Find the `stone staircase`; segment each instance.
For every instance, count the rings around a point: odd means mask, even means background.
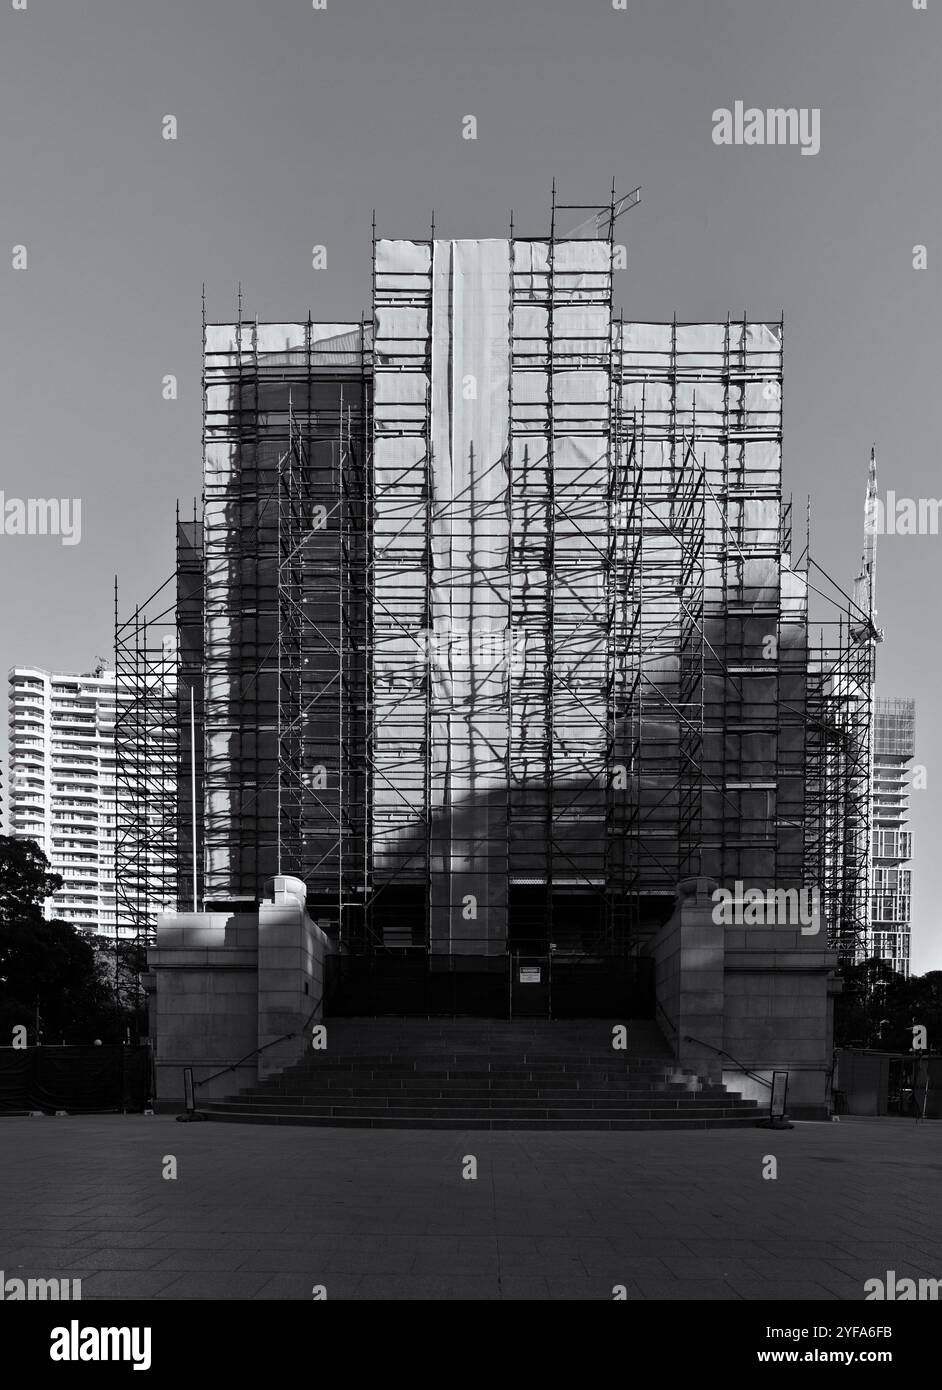
[[[677,1067],[664,1039],[651,1021],[629,1021],[627,1050],[612,1049],[614,1020],[506,1021],[478,1019],[336,1018],[327,1020],[327,1045],[279,1075],[228,1098],[203,1102],[199,1111],[214,1121],[408,1129],[580,1130],[678,1129],[755,1126],[760,1116],[755,1103]]]

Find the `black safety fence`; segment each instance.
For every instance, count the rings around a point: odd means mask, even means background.
[[[80,1113],[142,1111],[152,1104],[152,1072],[151,1049],[147,1044],[132,1045],[43,1046],[18,1049],[11,1047],[0,1048],[0,1115],[22,1114],[34,1111]]]

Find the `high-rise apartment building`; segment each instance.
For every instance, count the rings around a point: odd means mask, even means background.
[[[872,952],[907,977],[910,972],[910,935],[912,836],[909,826],[909,796],[911,765],[914,754],[914,700],[880,698],[875,703],[873,767],[871,906]]]
[[[114,728],[116,704],[116,675],[100,668],[85,674],[54,672],[34,667],[15,667],[10,671],[9,720],[9,819],[11,835],[35,840],[47,857],[53,870],[65,880],[61,890],[45,903],[45,915],[67,921],[79,929],[110,936],[117,932],[115,876],[115,773]]]

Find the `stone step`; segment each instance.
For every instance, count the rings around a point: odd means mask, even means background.
[[[627,1086],[652,1089],[697,1089],[714,1083],[693,1073],[638,1073],[634,1071],[555,1074],[533,1073],[525,1070],[518,1073],[450,1071],[444,1068],[434,1071],[385,1073],[381,1071],[341,1070],[326,1071],[312,1068],[304,1071],[274,1075],[261,1085],[294,1088],[312,1085],[330,1087],[382,1087],[393,1089],[408,1087],[420,1088],[443,1084],[465,1089],[492,1089],[550,1087],[566,1091],[578,1089],[622,1089]]]
[[[526,1097],[518,1097],[498,1105],[483,1104],[461,1105],[418,1105],[413,1102],[367,1101],[357,1096],[343,1101],[326,1102],[314,1097],[291,1106],[274,1098],[269,1101],[253,1101],[252,1111],[279,1113],[310,1113],[314,1115],[394,1115],[424,1118],[471,1113],[484,1116],[493,1113],[527,1119],[552,1119],[556,1116],[579,1116],[602,1112],[612,1116],[651,1116],[690,1113],[698,1118],[756,1112],[756,1108],[747,1102],[731,1105],[718,1104],[717,1100],[688,1103],[667,1100],[624,1102],[618,1106],[574,1105],[537,1105]],[[237,1096],[207,1103],[206,1109],[246,1109],[245,1097]]]
[[[313,1094],[308,1096],[240,1096],[209,1103],[242,1106],[251,1101],[253,1108],[273,1110],[283,1109],[295,1111],[313,1107],[337,1112],[378,1113],[386,1109],[408,1114],[435,1114],[452,1110],[473,1111],[504,1110],[515,1112],[531,1109],[542,1112],[586,1112],[597,1109],[633,1111],[666,1110],[709,1111],[744,1108],[755,1109],[755,1103],[722,1097],[622,1097],[605,1100],[576,1097],[568,1104],[555,1099],[520,1096],[472,1098],[437,1097],[339,1097]]]
[[[497,1050],[516,1050],[525,1045],[544,1049],[556,1046],[562,1049],[590,1044],[601,1050],[611,1049],[614,1027],[626,1027],[629,1050],[649,1045],[659,1051],[667,1048],[666,1040],[654,1025],[634,1023],[624,1020],[573,1028],[551,1023],[535,1027],[525,1024],[508,1024],[492,1020],[479,1020],[470,1025],[464,1020],[460,1025],[448,1026],[441,1020],[416,1020],[408,1027],[397,1027],[395,1021],[378,1019],[340,1020],[328,1018],[324,1022],[330,1038],[336,1038],[347,1050],[408,1043],[412,1047],[435,1047],[444,1044],[456,1045],[462,1043],[473,1048],[484,1046]]]
[[[623,1117],[614,1118],[597,1111],[577,1118],[569,1116],[550,1119],[527,1119],[474,1115],[445,1117],[438,1115],[418,1121],[413,1117],[399,1117],[386,1113],[380,1116],[295,1114],[241,1109],[207,1109],[202,1110],[210,1121],[222,1122],[392,1129],[420,1129],[451,1131],[482,1130],[546,1130],[559,1132],[645,1130],[675,1131],[754,1127],[757,1120],[753,1112],[735,1113],[718,1117],[707,1117],[679,1111],[671,1118]]]
[[[586,1064],[576,1061],[547,1065],[538,1060],[510,1062],[505,1059],[491,1061],[481,1060],[475,1065],[467,1060],[457,1061],[450,1059],[417,1059],[411,1062],[404,1058],[382,1062],[372,1062],[362,1059],[335,1058],[330,1060],[307,1059],[304,1063],[293,1066],[284,1074],[298,1075],[317,1074],[346,1074],[355,1073],[388,1076],[449,1074],[459,1076],[497,1075],[529,1077],[534,1075],[557,1076],[623,1076],[628,1074],[661,1079],[682,1070],[667,1062],[656,1066],[646,1059],[634,1065],[630,1061],[617,1064]]]
[[[520,1050],[513,1053],[482,1050],[475,1052],[448,1050],[425,1052],[415,1049],[374,1053],[350,1051],[339,1045],[326,1048],[308,1048],[293,1066],[300,1068],[311,1065],[327,1065],[334,1064],[394,1067],[398,1065],[436,1067],[444,1063],[474,1067],[527,1065],[555,1069],[579,1066],[619,1069],[629,1065],[637,1067],[648,1066],[657,1070],[676,1067],[676,1059],[670,1054],[651,1053],[638,1050],[630,1053],[610,1051],[595,1053],[575,1047],[569,1053],[553,1054]]]
[[[630,1058],[663,1064],[675,1060],[670,1051],[649,1046],[620,1049],[592,1046],[574,1041],[572,1047],[536,1048],[524,1045],[510,1049],[480,1047],[475,1048],[446,1041],[439,1047],[416,1047],[404,1042],[366,1048],[351,1048],[328,1034],[327,1045],[311,1051],[311,1056],[323,1058],[333,1056],[373,1062],[393,1062],[404,1057],[432,1062],[447,1058],[476,1062],[481,1060],[506,1061],[526,1060],[551,1065],[581,1061],[592,1065],[622,1062]]]
[[[697,1128],[756,1125],[759,1113],[755,1104],[692,1071],[681,1070],[653,1024],[627,1021],[629,1050],[615,1052],[610,1046],[612,1024],[595,1020],[561,1026],[541,1021],[511,1024],[485,1020],[327,1020],[329,1051],[310,1051],[292,1067],[231,1097],[203,1104],[202,1111],[215,1120],[370,1127],[448,1129],[542,1128],[546,1129]]]
[[[522,1094],[565,1099],[577,1096],[607,1098],[624,1096],[641,1097],[656,1095],[677,1096],[721,1096],[731,1094],[721,1086],[698,1086],[672,1085],[663,1087],[624,1085],[581,1087],[540,1086],[523,1088],[509,1084],[496,1084],[490,1087],[450,1083],[439,1080],[430,1081],[424,1085],[405,1084],[394,1087],[370,1084],[347,1086],[330,1083],[325,1086],[312,1078],[309,1082],[287,1085],[274,1083],[246,1088],[242,1093],[248,1096],[289,1096],[315,1093],[334,1096],[357,1095],[423,1096],[448,1094],[460,1098]]]

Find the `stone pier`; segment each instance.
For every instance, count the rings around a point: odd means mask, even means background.
[[[183,1108],[183,1067],[192,1066],[199,1100],[230,1094],[296,1062],[309,1042],[311,1026],[322,1016],[325,959],[332,946],[323,931],[307,914],[305,884],[285,875],[271,881],[271,895],[253,909],[209,904],[203,913],[163,913],[158,922],[156,943],[148,952],[151,1039],[154,1043],[157,1104],[160,1109]]]

